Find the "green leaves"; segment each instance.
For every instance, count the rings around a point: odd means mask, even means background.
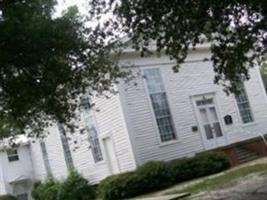
[[[181,63],[183,63],[188,54],[188,49],[204,42],[211,42],[211,60],[213,64],[215,75],[214,82],[224,85],[227,92],[235,92],[238,90],[237,85],[242,81],[249,79],[249,68],[253,67],[261,61],[262,56],[266,49],[267,37],[266,33],[267,27],[267,22],[266,18],[267,12],[267,2],[259,0],[237,0],[233,1],[227,0],[217,2],[210,0],[205,1],[197,0],[166,0],[160,1],[156,0],[138,0],[128,1],[124,0],[116,1],[112,0],[108,1],[90,0],[94,16],[102,15],[102,11],[111,7],[110,11],[116,16],[116,23],[120,24],[120,28],[116,31],[124,32],[129,36],[133,43],[133,47],[143,56],[149,54],[149,47],[152,41],[156,41],[157,51],[166,54],[177,61],[173,71],[177,72]],[[113,7],[108,5],[113,3]]]
[[[89,183],[87,179],[83,178],[77,171],[73,170],[72,169],[69,173],[67,178],[61,181],[54,180],[53,178],[49,178],[43,182],[38,182],[34,184],[34,189],[33,187],[32,195],[35,200],[86,200],[95,199],[94,196],[95,196],[95,192],[93,188]]]
[[[0,22],[0,121],[5,123],[5,132],[8,127],[11,134],[20,133],[26,131],[31,134],[40,134],[51,121],[59,121],[69,123],[72,119],[76,117],[76,111],[79,105],[77,99],[82,93],[96,91],[100,93],[108,91],[117,78],[123,76],[124,73],[120,72],[116,62],[111,59],[110,52],[115,44],[105,41],[104,35],[99,28],[91,29],[84,26],[84,20],[79,14],[77,8],[73,7],[69,9],[61,16],[57,18],[53,17],[54,7],[57,1],[51,0],[27,0],[23,1],[3,1],[0,7],[2,14],[2,19]]]

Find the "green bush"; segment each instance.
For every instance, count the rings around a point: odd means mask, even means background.
[[[206,153],[201,153],[192,158],[186,158],[178,159],[167,162],[149,162],[137,168],[137,170],[133,172],[129,172],[121,174],[108,177],[101,182],[98,187],[98,194],[101,199],[108,200],[115,200],[127,198],[132,197],[157,190],[165,188],[176,183],[211,174],[224,170],[230,167],[230,164],[225,154],[218,152],[204,152]]]
[[[226,155],[222,152],[215,152],[209,151],[211,152],[204,152],[196,155],[194,159],[196,163],[197,169],[197,174],[199,177],[208,175],[220,172],[230,167],[230,163],[229,160]]]
[[[115,199],[113,200],[125,198],[129,196],[133,196],[136,192],[137,183],[136,185],[135,182],[135,173],[133,172],[125,172],[127,173],[122,173],[118,175],[116,175],[110,176],[105,179],[101,181],[98,187],[98,196],[102,199],[108,200],[111,199]]]
[[[32,198],[33,196],[34,200],[56,200],[57,198],[59,189],[61,185],[60,183],[56,181],[51,178],[48,179],[43,182],[44,183],[39,182],[35,183],[34,186],[32,193]]]
[[[75,171],[70,171],[70,172],[68,176],[65,180],[60,181],[56,181],[51,178],[48,179],[42,183],[40,182],[35,183],[34,186],[32,193],[32,197],[36,200],[89,200],[94,199],[94,191],[93,187],[89,185],[88,181],[80,175]]]
[[[87,179],[83,178],[80,174],[73,170],[71,170],[67,178],[64,182],[62,182],[58,192],[58,199],[61,200],[61,199],[68,200],[89,200],[94,198],[94,191],[92,187],[93,186],[90,186]]]
[[[102,199],[109,200],[121,199],[131,197],[149,192],[169,186],[172,184],[171,174],[165,162],[161,162],[157,161],[158,162],[149,162],[137,168],[136,172],[129,172],[109,177],[102,181],[99,186],[99,195]]]
[[[168,163],[170,170],[173,174],[173,176],[175,183],[178,183],[184,181],[191,180],[191,179],[200,177],[213,174],[224,170],[229,168],[230,167],[230,163],[226,155],[222,152],[204,152],[196,155],[195,157],[191,158],[185,158],[173,160]]]
[[[158,161],[157,162],[153,161],[155,162],[149,162],[139,167],[136,171],[136,175],[138,176],[139,182],[140,183],[142,184],[141,191],[143,193],[147,192],[161,188],[166,187],[172,184],[172,174],[169,169],[167,163]]]
[[[17,200],[17,198],[11,195],[1,195],[0,198],[0,200]]]
[[[194,158],[183,158],[179,159],[176,159],[168,162],[169,169],[172,174],[172,178],[173,182],[177,183],[195,178],[198,170],[197,169],[196,163],[194,162]]]

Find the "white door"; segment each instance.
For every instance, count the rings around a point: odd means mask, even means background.
[[[103,143],[105,151],[106,159],[107,163],[109,167],[109,169],[111,173],[111,174],[115,174],[120,172],[116,156],[115,151],[115,150],[111,137],[105,137],[107,138],[103,138]]]
[[[195,97],[194,104],[195,102],[195,107],[197,111],[197,113],[200,129],[204,143],[206,149],[212,149],[221,146],[226,145],[226,139],[224,134],[222,130],[220,121],[216,107],[214,99],[214,95],[200,95],[202,96]]]
[[[30,184],[28,180],[24,180],[26,181],[20,181],[13,183],[13,194],[15,194],[15,196],[16,196],[18,200],[29,200],[30,198],[30,194],[29,196],[30,192],[29,193],[30,189]]]

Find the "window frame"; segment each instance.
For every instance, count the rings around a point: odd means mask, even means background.
[[[83,118],[88,136],[88,140],[90,145],[90,150],[94,163],[95,164],[99,164],[104,162],[104,157],[103,150],[101,142],[102,141],[100,137],[99,136],[99,132],[96,121],[94,113],[92,109],[92,105],[90,101],[90,97],[86,96],[85,96],[81,98],[81,102],[84,103],[80,106],[83,116]],[[91,132],[91,131],[93,128],[95,132],[93,135]],[[95,145],[95,140],[99,141],[98,142],[98,144],[99,145]],[[97,154],[96,151],[93,148],[96,146],[98,152]],[[100,154],[101,160],[100,158],[98,161],[98,158]],[[83,106],[85,105],[91,105],[89,106]],[[87,99],[88,103],[85,102]],[[91,120],[91,122],[87,121],[90,120]],[[99,154],[98,155],[99,151],[101,153]]]
[[[63,123],[59,123],[58,121],[58,128],[60,136],[60,138],[63,150],[64,157],[67,168],[70,170],[74,168],[74,164],[72,154],[68,140],[66,131]]]
[[[140,69],[143,81],[146,94],[149,104],[150,111],[153,119],[153,125],[156,131],[156,136],[159,142],[159,146],[163,146],[179,142],[179,138],[177,133],[176,126],[174,122],[173,116],[171,108],[169,101],[168,94],[165,88],[164,77],[163,79],[162,73],[160,67],[139,67],[142,69]],[[174,137],[176,138],[166,141],[162,141],[162,139],[159,127],[157,120],[158,119],[155,112],[152,101],[151,94],[158,94],[161,93],[165,94],[166,98],[166,102],[168,107],[170,120],[171,120],[172,128],[174,132]],[[159,71],[160,78],[162,82],[162,86],[163,90],[162,92],[150,92],[145,72],[145,70],[152,70],[155,69]]]
[[[245,126],[250,125],[255,123],[255,119],[251,105],[249,97],[247,93],[247,91],[244,83],[242,83],[241,86],[242,87],[245,94],[246,100],[245,102],[239,103],[237,99],[237,94],[234,95],[235,100],[238,113],[238,116],[242,125]],[[243,121],[243,117],[242,117],[239,105],[242,104],[244,104],[247,103],[249,108],[250,113],[252,120],[253,121],[245,122]]]
[[[14,149],[8,149],[6,150],[7,156],[8,161],[11,163],[11,162],[15,162],[20,160],[19,156],[18,149],[14,148],[16,149],[12,148]],[[10,153],[11,151],[16,152],[14,153]]]
[[[92,136],[90,136],[90,131],[88,134],[89,140],[91,151],[92,156],[95,164],[97,164],[103,162],[104,160],[103,152],[101,146],[100,142],[101,140],[98,135]],[[94,127],[96,131],[97,132],[96,128]]]

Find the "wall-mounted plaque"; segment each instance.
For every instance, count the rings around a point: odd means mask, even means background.
[[[225,124],[228,125],[233,124],[232,116],[230,115],[226,115],[224,118]]]
[[[192,132],[197,132],[198,131],[198,127],[196,126],[192,126]]]

